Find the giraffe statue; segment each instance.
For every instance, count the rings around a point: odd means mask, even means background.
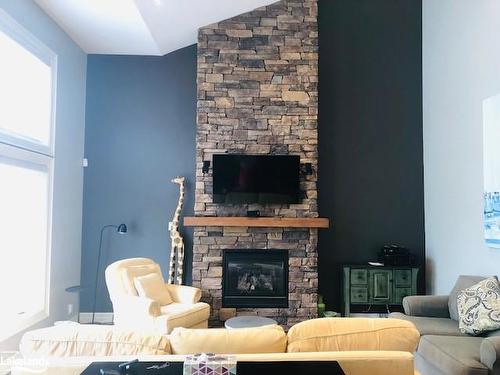
[[[184,191],[185,187],[184,184],[185,178],[178,176],[170,181],[179,185],[179,199],[169,230],[170,230],[171,244],[170,262],[168,283],[181,285],[182,283],[183,274],[184,244],[183,239],[179,231],[179,220],[184,201]]]

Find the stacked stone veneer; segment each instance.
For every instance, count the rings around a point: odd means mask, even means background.
[[[315,0],[284,0],[239,16],[199,29],[197,78],[198,88],[195,212],[196,216],[245,216],[247,209],[258,209],[265,216],[296,217],[317,217],[317,169],[318,51],[317,4]],[[196,227],[194,234],[193,263],[193,285],[202,288],[204,300],[212,307],[211,325],[220,325],[222,321],[236,314],[256,314],[275,318],[286,327],[316,315],[318,275],[317,270],[317,230],[285,228]],[[212,161],[212,154],[225,152],[251,154],[289,154],[300,155],[302,163],[312,163],[313,174],[301,176],[302,202],[294,205],[221,205],[212,203],[212,170],[203,175],[203,161]],[[222,309],[222,251],[237,248],[268,249],[289,249],[289,309]]]

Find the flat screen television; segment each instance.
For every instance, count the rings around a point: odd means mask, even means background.
[[[300,170],[300,157],[296,155],[252,155],[230,154],[215,154],[213,158],[213,203],[242,204],[249,203],[272,204],[292,204],[300,202],[300,184],[299,180]]]

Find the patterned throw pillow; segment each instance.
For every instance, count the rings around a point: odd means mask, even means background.
[[[485,332],[500,329],[500,285],[497,277],[490,277],[460,292],[457,299],[459,318],[459,327],[461,332],[473,335],[478,335]]]

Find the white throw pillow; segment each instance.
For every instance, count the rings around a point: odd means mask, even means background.
[[[167,305],[173,302],[171,297],[165,285],[164,279],[160,274],[155,272],[146,275],[140,276],[134,278],[134,284],[138,294],[141,297],[145,297],[153,300],[157,302],[161,305]]]
[[[122,271],[122,276],[123,282],[128,294],[138,296],[137,291],[134,284],[134,279],[137,277],[146,275],[152,273],[158,273],[161,277],[161,270],[158,264],[154,263],[149,264],[143,264],[125,267]]]
[[[459,317],[459,327],[461,332],[473,335],[478,335],[490,331],[500,329],[500,285],[497,277],[490,277],[460,292],[457,298],[457,302]]]

